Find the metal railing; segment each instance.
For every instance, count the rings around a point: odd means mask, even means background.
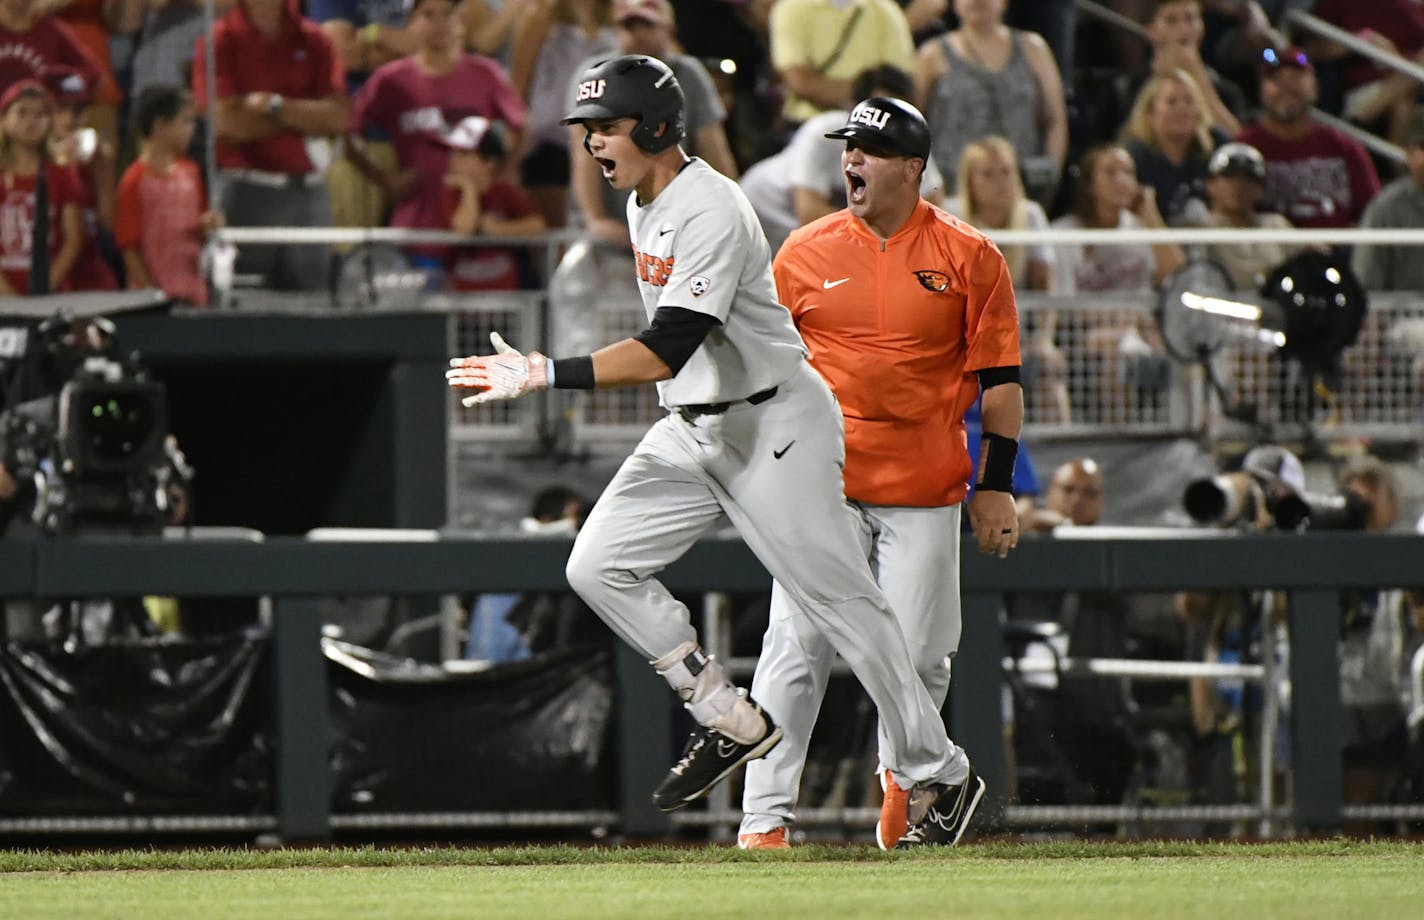
[[[1059,296],[1028,292],[1017,297],[1024,328],[1026,435],[1037,440],[1090,436],[1167,436],[1231,431],[1235,426],[1193,369],[1167,357],[1156,337],[1157,296],[1113,293]],[[1355,345],[1345,351],[1343,383],[1330,406],[1302,404],[1291,363],[1274,350],[1241,342],[1224,347],[1215,360],[1229,399],[1251,405],[1260,424],[1285,425],[1309,419],[1324,438],[1368,436],[1384,440],[1413,440],[1424,423],[1424,363],[1411,328],[1424,329],[1424,301],[1412,293],[1389,292],[1373,295],[1367,320]],[[581,393],[558,391],[534,400],[464,409],[452,399],[452,443],[529,441],[558,428],[574,444],[635,441],[665,413],[652,386]],[[561,309],[550,306],[547,333],[541,325],[545,305],[535,294],[448,299],[453,318],[456,353],[487,352],[489,331],[500,330],[511,342],[552,344],[560,336]],[[646,322],[644,307],[630,288],[606,290],[581,321],[594,323],[594,337],[607,343],[636,333]],[[1056,330],[1050,350],[1033,335],[1051,315]],[[1136,356],[1121,344],[1130,337],[1146,351]]]

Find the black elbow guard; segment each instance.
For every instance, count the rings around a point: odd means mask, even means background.
[[[659,307],[655,312],[651,326],[633,337],[660,358],[676,376],[714,327],[721,325],[717,318],[708,314],[679,307]]]

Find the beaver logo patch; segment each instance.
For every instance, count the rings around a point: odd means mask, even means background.
[[[950,283],[950,278],[943,273],[929,270],[922,270],[914,272],[918,280],[925,289],[935,293],[943,293],[948,290]]]

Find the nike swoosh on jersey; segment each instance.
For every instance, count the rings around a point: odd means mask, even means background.
[[[851,280],[849,277],[833,281],[826,279],[823,280],[823,289],[828,290],[832,289]]]
[[[674,232],[675,228],[664,228],[660,230],[659,235],[660,237],[672,232]]]

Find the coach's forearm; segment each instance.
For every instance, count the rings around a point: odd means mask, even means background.
[[[641,384],[670,379],[675,375],[665,362],[643,343],[631,337],[601,348],[592,355],[595,383],[599,389]]]
[[[984,433],[990,433],[1017,440],[1021,432],[1024,415],[1023,387],[1017,383],[1003,383],[992,387],[983,392],[982,403],[982,424]]]

